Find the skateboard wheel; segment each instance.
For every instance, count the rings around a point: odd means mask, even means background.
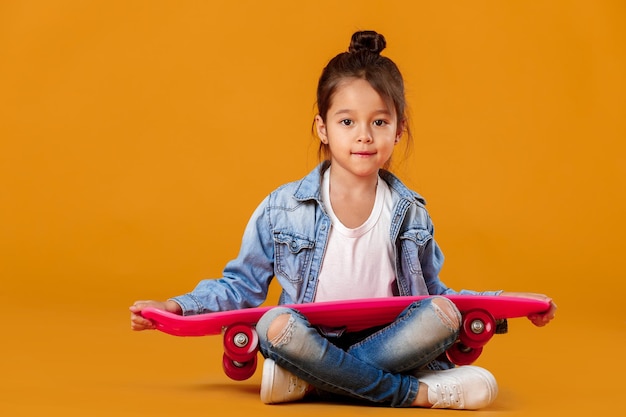
[[[226,375],[233,380],[240,381],[248,379],[254,374],[257,366],[257,355],[254,356],[249,360],[245,362],[240,362],[232,360],[226,353],[224,353],[222,363],[223,369]]]
[[[457,342],[449,348],[446,352],[448,359],[455,364],[460,366],[472,364],[482,353],[483,347],[473,348],[465,346],[462,342]]]
[[[250,361],[255,356],[258,349],[258,336],[255,329],[248,325],[240,324],[236,324],[229,327],[225,332],[223,341],[224,343],[224,352],[232,361],[243,363]]]
[[[463,322],[460,333],[459,340],[464,345],[471,348],[478,348],[485,345],[495,333],[495,320],[492,315],[485,311],[481,310],[473,310],[466,313],[463,318]]]

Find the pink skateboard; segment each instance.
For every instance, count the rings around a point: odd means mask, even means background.
[[[252,376],[256,370],[258,345],[258,336],[255,330],[256,323],[264,313],[274,306],[217,312],[190,316],[182,316],[151,308],[142,311],[142,315],[154,322],[158,330],[176,336],[199,336],[224,334],[224,353],[222,361],[225,373],[234,380],[243,380]],[[548,310],[550,303],[534,299],[500,296],[451,295],[446,297],[456,304],[463,317],[459,340],[446,352],[449,359],[458,366],[472,363],[481,355],[484,346],[496,332],[497,324],[502,323],[506,325],[506,319],[522,317]],[[390,323],[411,303],[429,296],[409,296],[324,302],[293,305],[286,305],[301,312],[313,325],[343,328],[347,331],[357,331]],[[505,333],[505,329],[497,333]]]

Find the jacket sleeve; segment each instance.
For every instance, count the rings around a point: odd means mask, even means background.
[[[270,282],[274,275],[274,245],[267,212],[269,196],[256,209],[246,227],[238,256],[224,267],[222,278],[216,279],[207,279],[200,281],[190,293],[171,298],[181,306],[184,315],[190,315],[218,311],[231,310],[258,306],[266,299]]]

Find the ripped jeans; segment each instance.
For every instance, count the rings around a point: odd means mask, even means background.
[[[420,383],[410,372],[426,367],[439,367],[436,359],[457,340],[458,329],[433,301],[429,298],[410,305],[390,324],[373,332],[361,340],[347,346],[336,341],[334,337],[325,336],[296,310],[284,307],[273,308],[260,319],[257,325],[261,353],[267,358],[274,360],[276,364],[311,384],[320,391],[395,407],[406,407],[411,405],[417,395]],[[275,318],[286,314],[290,317],[279,335],[272,340],[268,340],[268,330]],[[458,319],[457,323],[461,323],[461,316],[454,306]]]

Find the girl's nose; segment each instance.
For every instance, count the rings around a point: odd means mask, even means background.
[[[363,143],[371,143],[373,140],[372,134],[370,129],[368,128],[370,127],[365,127],[361,129],[360,130],[358,134],[358,142]]]

